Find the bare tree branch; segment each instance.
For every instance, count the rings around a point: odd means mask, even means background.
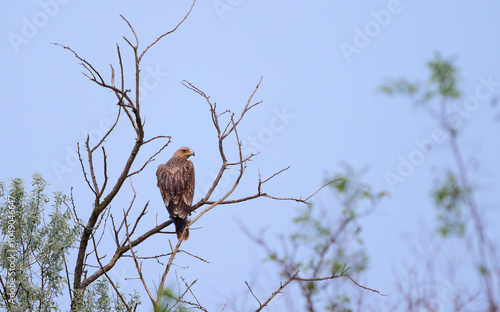
[[[75,265],[73,287],[74,291],[84,292],[85,288],[102,275],[106,276],[121,299],[125,303],[117,288],[106,273],[112,269],[120,258],[125,257],[128,250],[133,259],[141,281],[154,306],[159,306],[165,281],[177,253],[183,252],[202,261],[208,262],[202,258],[180,249],[182,238],[172,250],[160,281],[156,301],[146,284],[139,259],[158,259],[168,254],[162,254],[146,257],[137,255],[134,247],[155,234],[160,233],[173,222],[169,220],[154,227],[134,239],[133,236],[141,219],[147,213],[148,201],[131,226],[128,222],[136,196],[136,192],[131,181],[131,187],[134,195],[127,210],[123,210],[123,219],[116,224],[109,206],[121,189],[126,179],[143,171],[170,143],[170,136],[160,135],[144,140],[144,118],[141,114],[139,93],[140,71],[140,63],[146,52],[163,38],[177,30],[190,14],[196,2],[194,0],[188,12],[175,28],[163,34],[150,44],[141,52],[139,52],[139,37],[132,25],[124,16],[120,15],[131,31],[135,40],[122,37],[134,52],[133,66],[134,72],[133,95],[129,95],[130,89],[125,89],[124,65],[121,54],[120,45],[116,45],[120,77],[119,80],[114,67],[110,63],[110,82],[106,82],[96,68],[69,47],[57,44],[73,53],[85,70],[84,75],[99,86],[112,91],[118,100],[118,110],[115,121],[112,126],[93,147],[90,143],[90,135],[85,142],[87,151],[86,158],[88,169],[87,173],[78,145],[78,154],[85,181],[95,196],[93,208],[87,221],[83,226]],[[292,200],[307,203],[300,198],[281,198],[261,192],[261,186],[289,168],[282,169],[263,181],[259,178],[257,194],[237,199],[226,200],[238,186],[246,168],[246,163],[258,154],[243,155],[238,126],[243,120],[249,110],[262,103],[262,101],[252,102],[263,78],[261,77],[236,119],[234,113],[229,110],[218,112],[217,104],[211,102],[210,97],[187,81],[183,81],[183,85],[203,97],[209,106],[212,123],[217,132],[219,153],[221,164],[217,175],[204,197],[192,207],[192,211],[204,206],[188,225],[192,225],[207,212],[220,204],[231,204],[263,197],[279,200]],[[115,178],[111,188],[107,189],[110,179],[108,175],[108,157],[104,144],[112,132],[116,130],[123,109],[135,134],[135,142],[122,166],[121,173]],[[131,169],[142,146],[158,139],[169,140],[164,144],[133,172]],[[238,169],[238,175],[227,192],[216,200],[210,200],[216,188],[227,170],[234,166]],[[116,245],[114,254],[100,258],[97,249],[104,234],[108,218],[111,218],[110,230]],[[204,310],[191,289],[194,282],[188,285],[185,281],[186,290],[180,299],[185,303],[199,309]],[[224,140],[234,133],[235,143],[229,143],[235,146],[238,152],[237,160],[228,161],[225,149],[227,144]],[[102,151],[103,180],[101,184],[94,171],[98,166],[94,153],[100,146]],[[88,257],[94,252],[98,266],[87,263]],[[186,301],[182,298],[188,291],[195,299],[196,303]],[[96,241],[95,232],[102,227],[103,231],[98,241]],[[79,310],[76,301],[72,300],[72,310]],[[88,251],[89,239],[92,239],[93,249]],[[94,269],[96,270],[87,275],[87,269]],[[76,209],[73,209],[77,221]],[[221,123],[225,129],[221,131]],[[125,233],[121,232],[125,227]]]
[[[250,292],[255,299],[256,299],[260,306],[262,306],[262,303],[260,301],[253,292],[249,284],[247,284],[249,283],[245,281],[245,283],[247,286]]]
[[[77,142],[77,153],[79,157],[79,160],[83,174],[85,180],[87,184],[94,194],[97,196],[98,193],[97,192],[90,183],[90,182],[88,179],[87,172],[86,174],[84,163],[83,165],[83,160],[81,156],[79,144],[79,142]]]
[[[262,310],[275,296],[279,293],[292,281],[293,281],[296,276],[299,272],[298,270],[297,272],[288,279],[284,284],[282,283],[281,283],[279,288],[270,295],[266,301],[259,306],[260,307],[256,309],[255,312],[258,312]]]
[[[170,270],[173,260],[179,249],[179,248],[183,241],[182,237],[181,239],[179,239],[174,249],[172,249],[170,257],[159,284],[156,302],[155,301],[154,306],[159,306],[160,304],[164,286],[166,278]]]
[[[253,107],[263,102],[261,101],[256,103],[250,106],[249,105],[258,89],[262,81],[263,78],[262,75],[257,85],[250,96],[244,108],[243,109],[239,118],[236,122],[233,123],[233,127],[227,131],[228,132],[222,134],[222,139],[223,139],[229,135],[232,131],[236,129],[236,127],[241,121],[246,113],[247,112]]]
[[[112,287],[115,291],[117,295],[120,299],[126,308],[128,312],[132,311],[130,307],[127,303],[125,299],[121,293],[118,288],[110,277],[106,272],[104,272],[105,276],[110,283]],[[101,261],[98,255],[97,249],[97,245],[95,241],[93,234],[92,237],[92,241],[94,246],[95,254],[96,259],[100,267],[103,268]]]
[[[141,54],[138,60],[140,62],[147,51],[159,41],[164,37],[176,31],[181,24],[185,21],[190,14],[196,2],[196,0],[194,0],[189,10],[183,19],[179,22],[175,28],[163,34],[159,37],[144,50]]]
[[[95,190],[96,196],[96,201],[97,203],[100,197],[101,197],[102,193],[99,189],[96,178],[94,169],[93,158],[89,142],[90,138],[90,134],[87,134],[87,137],[85,142],[87,151],[87,158],[89,166],[89,170],[93,185],[93,189]]]
[[[141,172],[150,162],[154,160],[154,156],[155,157],[164,149],[170,144],[170,137],[166,136],[157,136],[143,143],[145,144],[152,141],[153,140],[159,138],[168,138],[168,142],[166,143],[155,153],[145,162],[141,168],[129,174],[127,177],[130,177]]]
[[[144,279],[142,272],[142,262],[139,264],[136,256],[134,251],[133,250],[132,243],[130,239],[130,233],[129,235],[128,225],[126,219],[127,215],[124,211],[125,227],[127,240],[130,251],[134,260],[135,265],[141,281],[145,290],[147,293],[153,305],[155,305],[155,301]]]

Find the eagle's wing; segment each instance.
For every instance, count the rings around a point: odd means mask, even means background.
[[[170,215],[177,218],[185,218],[190,212],[194,190],[194,167],[191,161],[185,162],[181,162],[174,158],[164,164],[159,164],[157,171],[157,179],[159,188],[165,205]]]
[[[195,177],[194,166],[192,162],[188,161],[186,166],[185,167],[185,171],[183,172],[185,183],[186,181],[182,195],[182,200],[190,207],[191,207],[194,194],[195,184]]]

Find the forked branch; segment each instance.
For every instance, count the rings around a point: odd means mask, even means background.
[[[78,148],[79,159],[85,181],[94,194],[93,206],[86,224],[82,224],[82,229],[74,272],[73,291],[80,294],[73,298],[71,306],[72,311],[80,310],[79,304],[75,298],[80,297],[86,287],[103,275],[107,277],[122,302],[126,305],[124,297],[120,294],[117,287],[107,274],[129,250],[139,276],[152,304],[159,307],[165,281],[176,255],[180,250],[182,239],[171,250],[169,258],[160,281],[156,298],[150,291],[143,275],[141,259],[154,259],[158,260],[159,256],[147,257],[140,257],[133,248],[152,236],[160,232],[172,223],[170,220],[155,226],[134,239],[134,234],[142,217],[146,214],[149,200],[130,225],[127,220],[132,220],[130,214],[136,195],[132,184],[134,196],[128,209],[123,211],[123,219],[115,221],[111,212],[111,203],[120,191],[126,179],[142,172],[170,143],[170,137],[165,135],[154,136],[145,141],[144,118],[141,114],[139,98],[140,64],[146,52],[166,36],[175,32],[191,13],[196,2],[193,0],[188,12],[180,22],[171,30],[161,35],[141,52],[139,50],[139,37],[129,21],[121,15],[131,31],[135,40],[124,39],[134,54],[132,65],[134,75],[133,84],[128,90],[125,85],[125,66],[123,62],[120,47],[117,43],[117,52],[119,71],[110,64],[110,80],[106,81],[96,67],[79,55],[69,47],[56,43],[54,44],[72,52],[84,69],[83,74],[95,84],[113,92],[118,100],[118,108],[115,123],[93,147],[89,136],[85,142],[86,153]],[[261,190],[262,186],[290,167],[278,171],[263,181],[259,177],[256,194],[237,199],[227,200],[239,185],[247,167],[247,162],[252,160],[257,154],[244,155],[238,131],[241,123],[249,111],[263,102],[253,100],[263,80],[262,76],[240,111],[236,113],[226,110],[220,111],[205,93],[187,81],[183,81],[183,85],[203,97],[209,106],[212,123],[217,132],[219,153],[221,162],[218,174],[203,198],[193,206],[192,211],[204,207],[188,225],[193,224],[206,213],[220,204],[233,204],[263,197],[278,200],[287,200],[305,203],[322,188],[305,199],[292,197],[286,198],[269,195]],[[121,172],[115,177],[108,177],[108,156],[105,148],[105,144],[111,133],[116,131],[122,109],[125,113],[126,119],[135,134],[134,143],[121,166]],[[100,239],[96,241],[94,234],[99,229],[105,230],[108,218],[111,218],[110,227],[117,248],[109,257],[99,257],[98,250]],[[236,168],[238,174],[228,191],[215,200],[210,198],[229,168]],[[137,166],[136,159],[143,146],[159,139],[167,139],[152,155],[145,156],[146,161]],[[236,159],[228,160],[226,150],[229,144],[237,153]],[[98,266],[87,262],[88,256],[94,252]],[[263,307],[282,289],[292,280],[285,283],[278,291],[264,302]],[[197,303],[189,303],[194,307],[204,310],[195,297]],[[191,291],[191,285],[186,284],[186,293]],[[103,179],[98,178],[97,172],[103,172]],[[100,148],[102,155],[94,155]],[[87,269],[94,269],[87,277]],[[235,140],[230,142],[225,141],[230,137]],[[97,163],[95,159],[102,159],[102,163]],[[74,208],[76,220],[80,221]],[[91,239],[93,248],[88,247]],[[198,259],[204,260],[187,252]],[[102,171],[97,169],[102,165]]]

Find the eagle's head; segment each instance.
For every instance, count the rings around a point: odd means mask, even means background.
[[[179,156],[184,158],[187,159],[191,156],[195,156],[195,155],[194,151],[190,148],[186,147],[180,147],[174,154],[174,156]]]

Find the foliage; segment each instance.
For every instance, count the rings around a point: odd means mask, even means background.
[[[469,191],[465,189],[457,182],[457,178],[453,173],[449,172],[445,181],[440,186],[436,186],[432,191],[432,195],[437,212],[437,218],[439,223],[438,228],[438,232],[445,237],[449,235],[457,235],[461,236],[465,233],[466,227],[466,222],[463,217],[462,206],[464,202],[464,198],[468,195]]]
[[[83,307],[82,312],[109,312],[114,311],[119,312],[123,312],[127,311],[127,307],[123,303],[122,301],[115,297],[109,295],[110,291],[109,287],[109,283],[106,279],[102,278],[89,286],[86,290],[83,299]],[[135,294],[130,294],[127,304],[130,307],[135,307],[141,304],[140,298],[137,292],[133,293]]]
[[[456,122],[456,106],[453,102],[462,96],[458,86],[458,69],[451,60],[443,59],[440,54],[436,53],[433,60],[429,61],[427,65],[430,73],[427,82],[410,82],[405,78],[396,79],[381,86],[379,90],[388,95],[403,95],[416,99],[415,103],[426,110],[432,118],[436,119],[441,127],[450,136],[455,159],[461,171],[461,161],[456,138],[458,130]],[[465,223],[461,204],[466,196],[471,194],[470,186],[459,184],[456,174],[449,170],[443,184],[434,188],[431,192],[435,205],[438,224],[437,229],[441,235],[446,236],[452,234],[463,235],[465,230]]]
[[[186,312],[193,311],[186,307],[183,303],[184,299],[182,294],[178,296],[174,294],[173,290],[169,288],[165,288],[162,292],[161,301],[160,306],[156,306],[154,309],[155,312]]]
[[[415,95],[419,89],[419,85],[411,83],[406,79],[402,78],[397,80],[391,81],[391,82],[381,86],[379,89],[379,91],[388,95]]]
[[[54,298],[61,295],[66,282],[63,272],[66,254],[78,237],[78,226],[72,224],[70,211],[62,206],[67,198],[59,192],[55,192],[53,199],[52,210],[47,219],[44,215],[45,206],[49,203],[49,198],[44,192],[47,183],[40,174],[33,174],[31,193],[25,188],[22,178],[12,179],[9,190],[3,182],[0,183],[0,196],[3,200],[0,204],[0,214],[5,217],[0,218],[0,227],[2,238],[0,245],[0,260],[2,289],[0,291],[2,299],[1,306],[8,311],[52,311],[58,308],[58,303]]]
[[[40,174],[36,173],[32,176],[31,192],[25,188],[24,181],[19,178],[12,179],[8,189],[4,182],[0,182],[0,196],[3,200],[0,204],[0,213],[6,218],[0,218],[0,230],[2,235],[0,264],[1,272],[0,277],[1,285],[0,294],[2,299],[0,306],[7,311],[53,311],[58,310],[63,292],[70,284],[65,271],[66,257],[70,249],[76,241],[80,232],[80,227],[71,221],[71,212],[66,204],[67,197],[58,191],[54,193],[52,208],[47,218],[44,214],[47,205],[50,201],[45,192],[46,182]],[[101,280],[87,288],[82,300],[81,311],[117,311],[128,311],[121,301],[109,295],[109,289],[107,280]],[[139,295],[129,295],[129,307],[140,303]]]
[[[433,187],[431,194],[436,212],[437,230],[441,237],[446,238],[453,236],[461,238],[478,273],[478,277],[481,282],[481,296],[473,295],[470,300],[462,293],[455,294],[454,304],[457,311],[473,301],[480,302],[485,300],[489,311],[498,311],[498,300],[497,296],[500,274],[494,274],[498,257],[496,249],[491,247],[497,244],[488,234],[485,221],[486,213],[477,203],[475,190],[470,182],[468,168],[464,159],[462,149],[459,143],[459,132],[463,119],[470,116],[470,107],[468,111],[461,98],[462,94],[458,86],[459,78],[459,70],[451,60],[443,59],[437,52],[434,59],[428,63],[429,77],[427,82],[410,82],[405,78],[396,79],[382,86],[379,91],[389,95],[404,95],[413,99],[416,105],[423,108],[427,114],[437,122],[438,126],[446,135],[455,169],[447,169],[441,182]],[[418,302],[423,307],[427,307],[435,299],[425,296],[421,298],[407,297],[407,302]],[[475,90],[475,95],[482,86],[477,86]],[[450,268],[456,264],[449,264]]]
[[[387,95],[393,96],[398,95],[408,96],[413,99],[416,99],[415,104],[420,105],[427,105],[431,100],[438,99],[457,99],[460,97],[461,93],[457,86],[458,82],[458,69],[451,60],[443,59],[439,53],[436,53],[434,59],[427,64],[428,67],[431,73],[427,81],[423,82],[411,82],[406,78],[401,78],[392,80],[382,85],[379,89],[379,91]]]
[[[351,167],[346,167],[343,173],[334,175],[327,180],[338,204],[320,208],[315,203],[299,210],[298,215],[294,218],[295,230],[282,240],[283,246],[282,250],[278,251],[266,245],[263,240],[254,239],[267,250],[268,254],[266,259],[276,264],[279,268],[282,277],[288,278],[298,271],[303,275],[307,275],[307,280],[301,282],[300,288],[306,303],[308,311],[324,310],[333,311],[351,311],[352,302],[344,288],[334,294],[329,293],[326,284],[313,280],[329,274],[335,277],[348,276],[358,276],[368,268],[368,259],[361,236],[362,227],[359,221],[361,217],[373,211],[380,199],[387,195],[384,191],[376,194],[368,184],[360,180],[361,174],[356,172]],[[317,307],[322,304],[321,308]]]

